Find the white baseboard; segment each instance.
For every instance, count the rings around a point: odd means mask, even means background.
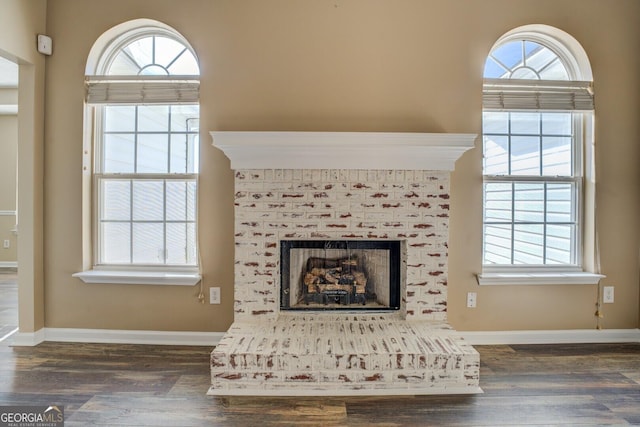
[[[29,333],[21,332],[17,332],[7,339],[11,346],[34,346],[39,344],[45,340],[45,330],[44,328],[34,332]]]
[[[555,344],[578,343],[610,343],[633,342],[640,342],[640,329],[622,329],[600,330],[592,329],[594,330],[542,330],[520,331],[458,331],[466,341],[473,345],[499,345],[522,344]]]
[[[45,341],[93,343],[140,344],[165,345],[204,346],[214,346],[218,344],[226,332],[190,332],[168,331],[115,330],[60,328],[44,328],[32,333],[17,332],[7,339],[14,346],[34,346]],[[457,331],[471,345],[545,344],[586,343],[607,343],[640,342],[640,329],[612,329],[610,330],[545,330],[523,331]]]
[[[19,332],[13,335],[11,346],[34,346],[45,341],[92,343],[137,344],[166,345],[201,346],[214,346],[223,338],[224,332],[196,332],[162,331],[122,330],[84,329],[64,328],[44,328],[34,333],[23,333]]]

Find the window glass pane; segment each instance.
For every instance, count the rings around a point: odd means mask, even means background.
[[[171,63],[175,61],[180,54],[186,49],[181,43],[169,38],[160,36],[155,36],[155,63],[165,68],[167,68]]]
[[[139,134],[138,140],[137,173],[167,173],[168,169],[168,157],[169,155],[168,134]]]
[[[547,183],[547,222],[574,222],[573,205],[573,196],[574,192],[572,184],[564,183]]]
[[[163,264],[165,259],[164,242],[164,223],[133,223],[133,263],[140,264]]]
[[[505,224],[503,225],[484,225],[484,264],[511,264],[512,238],[512,224]]]
[[[540,133],[540,113],[517,113],[513,112],[515,113],[511,113],[511,133],[514,134],[537,135]]]
[[[142,105],[137,107],[138,109],[138,130],[141,132],[168,132],[169,116],[169,107],[165,105]]]
[[[544,211],[545,207],[544,198],[544,183],[514,183],[514,220],[517,222],[544,222]]]
[[[516,224],[514,227],[514,255],[513,264],[531,264],[540,265],[544,264],[543,260],[544,248],[544,226],[541,224]]]
[[[148,65],[142,68],[139,73],[141,75],[151,76],[155,76],[168,75],[168,73],[166,69],[158,65],[152,64],[153,65]]]
[[[522,68],[518,68],[514,70],[511,74],[511,78],[514,79],[523,79],[534,80],[538,78],[538,76],[534,69],[523,67]]]
[[[485,136],[483,145],[484,149],[484,174],[491,175],[505,175],[509,173],[509,138],[506,136],[497,136]]]
[[[103,200],[102,198],[100,220],[114,221],[115,220],[126,221],[130,220],[130,192],[131,182],[127,180],[101,180]]]
[[[542,133],[545,135],[568,136],[572,135],[572,115],[569,113],[544,113],[542,116]]]
[[[187,216],[186,210],[187,208],[187,183],[183,181],[179,181],[175,182],[166,182],[166,219],[169,221],[185,221]]]
[[[134,172],[135,144],[135,136],[131,134],[105,134],[103,144],[103,173],[130,173]]]
[[[186,202],[187,206],[186,210],[187,216],[187,221],[195,221],[197,216],[197,184],[195,180],[187,182],[187,200]]]
[[[167,264],[185,264],[187,261],[187,234],[186,223],[167,223]]]
[[[123,50],[138,66],[140,68],[153,63],[152,56],[153,58],[153,36],[148,36],[143,38],[136,40],[127,45]]]
[[[547,264],[568,264],[572,263],[571,254],[571,243],[573,239],[575,227],[572,225],[547,225],[547,237],[546,260]]]
[[[571,137],[543,137],[542,144],[542,174],[550,176],[572,176],[572,141]]]
[[[171,130],[174,132],[197,132],[199,128],[199,106],[195,105],[177,105],[171,107]]]
[[[536,72],[537,75],[541,77],[541,73],[546,69],[550,67],[553,63],[558,62],[558,58],[556,54],[547,48],[540,45],[536,43],[530,42],[524,42],[531,46],[535,46],[535,48],[531,49],[527,57],[526,61],[526,65]]]
[[[498,47],[491,52],[485,64],[484,78],[493,78],[532,79],[543,79],[566,80],[569,78],[568,73],[556,54],[546,47],[532,41],[522,40],[516,40],[504,44]]]
[[[198,265],[197,249],[197,245],[196,226],[195,222],[187,223],[187,259],[186,263],[189,265]]]
[[[108,75],[138,75],[140,68],[138,64],[129,56],[122,52],[115,57],[108,70],[106,73]]]
[[[190,136],[189,143],[190,150],[187,157],[187,173],[199,173],[199,149],[200,145],[199,138],[199,134],[195,134]]]
[[[135,107],[131,106],[104,106],[104,126],[105,132],[131,132],[135,131]]]
[[[497,133],[502,134],[507,134],[509,131],[509,113],[499,112],[484,112],[483,117],[483,134],[493,134]]]
[[[152,181],[133,181],[133,220],[138,221],[160,221],[164,219],[164,185],[163,181]]]
[[[187,157],[193,155],[193,144],[190,144],[189,140],[191,136],[186,134],[175,134],[171,135],[170,158],[170,173],[187,173]]]
[[[566,69],[559,59],[557,59],[549,65],[544,69],[540,70],[540,78],[547,80],[570,80],[569,75]]]
[[[513,195],[511,183],[485,183],[484,200],[484,218],[485,222],[502,222],[506,221],[511,222],[512,218],[512,197]]]
[[[491,52],[491,56],[497,61],[504,65],[509,69],[513,69],[518,66],[522,64],[524,59],[523,56],[522,42],[518,41],[510,42],[498,47]]]
[[[121,223],[103,222],[100,224],[101,246],[102,263],[111,264],[126,264],[130,263],[130,250],[131,246],[130,223]]]
[[[179,56],[173,64],[168,67],[170,74],[175,75],[199,75],[199,66],[196,59],[190,51],[186,51],[181,55]]]
[[[490,57],[486,61],[485,65],[484,74],[483,74],[485,78],[502,78],[506,71],[497,61]]]
[[[535,176],[540,175],[540,138],[536,136],[534,137],[527,136],[523,137],[511,137],[511,175],[530,175]]]

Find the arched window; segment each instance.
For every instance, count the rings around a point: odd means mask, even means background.
[[[93,210],[92,232],[93,268],[185,270],[198,270],[197,239],[197,182],[199,159],[199,67],[195,53],[186,40],[174,30],[155,21],[141,20],[124,24],[105,33],[94,45],[87,64],[86,87],[87,120],[91,129],[87,134],[91,140],[93,184],[92,188]]]
[[[484,272],[527,271],[582,271],[585,209],[585,174],[588,170],[593,104],[592,78],[586,54],[572,37],[554,28],[543,26],[530,26],[517,29],[505,35],[496,43],[486,59],[484,74],[483,105],[483,173],[484,177],[483,258]]]

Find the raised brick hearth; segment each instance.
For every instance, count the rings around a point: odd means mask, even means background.
[[[299,395],[470,393],[479,392],[479,354],[446,323],[447,294],[449,199],[449,174],[457,157],[473,145],[473,137],[424,134],[230,133],[213,133],[214,143],[229,156],[235,175],[235,246],[234,323],[211,355],[212,384],[209,395]],[[338,312],[280,312],[280,241],[306,239],[337,240],[399,240],[403,242],[400,310],[388,313]],[[348,168],[331,168],[332,163],[342,167],[345,156],[352,158]],[[393,169],[380,168],[380,161]],[[417,163],[429,169],[415,169]]]

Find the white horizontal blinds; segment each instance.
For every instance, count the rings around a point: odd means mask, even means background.
[[[543,111],[594,111],[594,99],[592,83],[581,81],[550,81],[515,79],[485,79],[483,87],[483,106],[484,110],[503,111],[534,110]]]
[[[168,78],[164,76],[155,79],[149,75],[141,78],[131,77],[120,78],[113,76],[90,76],[85,79],[86,99],[87,104],[185,104],[198,103],[199,97],[199,78],[172,76]]]

